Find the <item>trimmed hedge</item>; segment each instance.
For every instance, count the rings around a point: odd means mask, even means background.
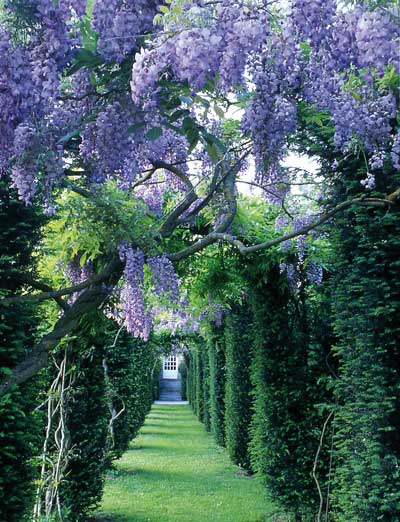
[[[187,385],[188,373],[187,365],[185,361],[186,360],[182,360],[179,366],[179,372],[181,384],[181,397],[183,401],[187,401],[187,391],[188,383]]]
[[[250,469],[250,461],[248,447],[250,436],[249,430],[252,412],[252,403],[250,373],[250,369],[252,358],[252,337],[251,326],[252,318],[249,305],[245,303],[241,305],[233,305],[231,313],[227,315],[225,323],[225,346],[226,368],[225,397],[225,441],[228,452],[233,462],[246,469]]]
[[[19,522],[30,518],[35,488],[33,481],[37,476],[33,458],[39,451],[41,444],[40,438],[42,434],[42,412],[34,412],[38,399],[42,377],[38,376],[28,382],[14,389],[0,398],[0,521]],[[5,178],[0,181],[0,297],[17,294],[25,282],[21,275],[33,272],[34,266],[31,256],[34,245],[39,240],[40,228],[44,220],[34,207],[27,207],[19,201],[14,191],[8,189]],[[38,324],[37,308],[34,304],[25,302],[11,305],[0,305],[0,381],[18,363],[35,344],[35,331]]]
[[[98,342],[96,337],[89,336],[85,338],[81,331],[79,343],[79,358],[77,365],[76,379],[68,398],[67,431],[70,438],[70,446],[73,450],[60,489],[63,508],[68,515],[67,522],[82,522],[87,520],[88,516],[97,506],[102,496],[105,474],[110,462],[107,453],[108,427],[109,414],[107,406],[106,389],[102,364],[104,353],[104,346]]]
[[[225,350],[223,332],[223,327],[216,327],[210,324],[210,330],[207,341],[208,345],[209,365],[210,371],[209,382],[210,404],[210,422],[211,430],[217,443],[223,447],[225,444],[225,383],[226,379],[225,364]]]
[[[319,385],[312,366],[324,365],[318,346],[311,357],[307,319],[302,300],[290,293],[285,279],[279,274],[279,266],[274,266],[264,278],[252,295],[254,315],[254,362],[252,366],[252,378],[254,398],[254,413],[252,421],[250,450],[252,469],[261,476],[272,496],[278,499],[288,511],[295,514],[296,520],[310,521],[318,510],[319,500],[317,488],[312,476],[313,464],[324,419],[317,411],[316,405],[324,400],[324,385]],[[322,468],[328,457],[325,444],[319,461]],[[320,480],[323,487],[325,479]]]
[[[338,233],[336,240],[338,271],[334,281],[332,301],[334,305],[333,323],[338,340],[334,350],[340,365],[338,378],[335,382],[334,390],[339,406],[335,421],[334,462],[335,468],[332,496],[334,520],[340,522],[357,522],[367,520],[394,522],[399,520],[400,508],[400,340],[400,213],[397,206],[389,211],[353,209],[336,221]],[[399,186],[400,176],[392,171],[377,174],[377,190],[388,194]]]
[[[156,376],[158,385],[159,366],[153,345],[132,337],[126,330],[122,330],[115,345],[113,340],[118,330],[116,326],[112,323],[107,326],[107,347],[105,353],[105,360],[108,372],[110,393],[109,402],[114,412],[118,413],[123,410],[114,423],[114,439],[110,447],[112,458],[118,458],[129,448],[129,443],[138,433],[153,402],[157,398],[154,380]]]
[[[201,360],[202,375],[201,378],[201,387],[200,391],[202,398],[201,420],[203,423],[207,431],[211,430],[210,403],[210,369],[208,349],[207,345],[204,343],[202,347],[199,350],[199,357]]]
[[[66,404],[67,412],[66,433],[68,437],[71,453],[60,489],[60,494],[65,517],[68,522],[85,522],[98,505],[102,497],[105,475],[113,460],[120,457],[128,448],[131,440],[136,437],[153,402],[154,396],[154,386],[153,373],[157,365],[156,352],[152,344],[135,339],[124,330],[120,332],[115,343],[116,335],[119,329],[115,323],[106,319],[101,312],[96,312],[86,318],[72,347],[72,370],[74,377],[73,385],[67,396]],[[111,413],[117,417],[110,428]]]

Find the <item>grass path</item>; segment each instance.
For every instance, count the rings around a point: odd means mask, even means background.
[[[207,434],[204,428],[197,420],[187,405],[154,405],[139,436],[131,445],[130,449],[116,464],[116,469],[111,472],[107,480],[102,508],[103,520],[119,522],[263,522],[269,519],[274,510],[271,503],[265,497],[261,484],[254,478],[247,477],[235,466],[231,464],[224,450],[216,446],[211,435]]]

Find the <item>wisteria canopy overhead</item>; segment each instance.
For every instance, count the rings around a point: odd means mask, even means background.
[[[55,343],[75,324],[83,309],[101,304],[122,277],[126,285],[119,291],[127,330],[146,338],[151,327],[141,291],[144,265],[149,265],[157,294],[179,299],[173,263],[221,240],[236,246],[241,253],[253,252],[284,241],[285,236],[256,245],[237,240],[229,231],[237,209],[237,184],[254,169],[254,184],[263,188],[269,200],[281,206],[289,192],[294,173],[282,165],[299,129],[299,112],[307,113],[309,120],[334,127],[334,142],[339,158],[362,154],[365,159],[365,174],[360,187],[360,202],[385,205],[393,195],[381,199],[371,196],[379,169],[387,161],[400,170],[400,137],[397,119],[400,30],[398,9],[389,4],[373,6],[365,2],[340,3],[332,0],[295,0],[283,3],[270,0],[216,1],[182,0],[98,0],[94,3],[83,0],[5,0],[1,12],[0,41],[0,175],[7,176],[26,205],[40,200],[49,214],[57,212],[57,199],[63,191],[71,191],[95,200],[106,183],[112,183],[136,201],[143,216],[149,216],[149,229],[133,237],[121,238],[96,275],[72,281],[80,292],[57,325],[50,342]],[[212,224],[204,235],[193,229],[184,249],[170,252],[166,242],[179,228],[191,231],[190,226],[204,210],[212,215]],[[286,237],[303,235],[350,203],[345,200],[338,206],[298,221]],[[23,380],[44,362],[26,363],[17,380]],[[236,110],[235,125],[229,133],[225,117]],[[36,353],[46,353],[50,345],[45,343]],[[330,165],[334,179],[338,160]]]

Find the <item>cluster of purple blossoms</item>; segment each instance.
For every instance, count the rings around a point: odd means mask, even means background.
[[[150,315],[145,306],[142,287],[144,278],[144,254],[139,248],[133,249],[131,245],[123,243],[119,246],[118,250],[121,261],[125,263],[124,274],[125,285],[122,288],[120,296],[122,315],[126,329],[130,333],[135,337],[139,337],[147,341],[150,334],[152,322]]]
[[[12,168],[11,175],[12,185],[17,189],[20,199],[29,205],[34,197],[36,190],[37,158],[36,159],[37,143],[37,137],[36,130],[29,125],[25,124],[20,124],[16,129],[14,133],[14,152],[16,157],[16,161]]]
[[[298,290],[301,285],[302,281],[302,272],[303,262],[301,260],[299,264],[290,263],[280,263],[280,272],[286,276],[289,284],[290,289],[294,292]],[[305,275],[309,283],[318,285],[322,284],[323,278],[323,269],[321,265],[311,261],[307,261],[305,269]]]
[[[35,106],[38,93],[32,79],[32,71],[29,59],[29,54],[27,50],[21,46],[12,42],[9,34],[0,26],[0,146],[0,175],[6,171],[10,164],[10,159],[13,155],[14,133],[17,126],[29,117]]]
[[[222,326],[224,317],[227,315],[228,310],[226,306],[217,303],[213,303],[209,302],[208,307],[204,308],[200,315],[199,319],[201,320],[205,319],[213,323],[217,326]]]
[[[135,196],[142,199],[152,213],[153,212],[157,216],[162,216],[163,206],[163,197],[165,190],[165,184],[157,183],[150,183],[138,186],[135,190]]]
[[[254,141],[254,150],[258,183],[268,185],[267,197],[272,201],[280,202],[286,195],[288,187],[285,183],[284,172],[280,165],[280,161],[285,155],[287,148],[286,144],[287,136],[294,132],[297,126],[297,111],[295,101],[279,93],[279,81],[277,76],[268,72],[259,72],[255,79],[257,90],[251,102],[247,107],[243,123],[244,130],[249,132]]]
[[[384,151],[376,151],[371,157],[369,160],[369,165],[372,171],[378,170],[382,168],[383,167],[386,155]]]
[[[121,261],[125,263],[124,274],[124,278],[130,285],[135,286],[143,284],[144,277],[143,273],[144,265],[144,254],[139,248],[133,249],[132,246],[126,243],[122,243],[118,248],[118,251]]]
[[[392,162],[395,168],[400,171],[400,131],[397,131],[397,132],[393,140],[393,142],[391,152],[391,156]]]
[[[159,296],[168,296],[171,301],[177,302],[179,297],[179,283],[178,278],[172,263],[168,258],[166,254],[162,254],[164,255],[151,257],[147,259],[147,263],[151,270],[153,282],[156,294]]]
[[[321,265],[314,262],[309,262],[307,265],[306,269],[306,273],[307,279],[310,283],[313,283],[318,285],[322,284],[323,278],[323,269]]]
[[[291,16],[296,33],[299,39],[309,41],[311,46],[318,48],[329,37],[330,31],[328,30],[332,25],[336,12],[336,2],[333,0],[294,0],[291,5]]]
[[[201,90],[208,80],[213,80],[218,72],[220,88],[231,90],[232,86],[242,83],[249,56],[259,52],[267,39],[267,10],[261,5],[250,10],[246,9],[242,2],[232,2],[225,0],[217,3],[214,13],[200,1],[193,7],[188,2],[186,14],[193,15],[183,17],[192,21],[190,28],[187,23],[166,34],[162,34],[151,43],[151,47],[137,53],[132,71],[131,87],[133,100],[137,105],[141,105],[157,94],[156,84],[161,75],[172,75],[173,79],[188,83],[193,90]]]
[[[365,179],[361,181],[361,185],[363,185],[366,189],[371,190],[375,188],[376,182],[375,176],[371,172],[367,172],[367,175]]]
[[[143,298],[143,294],[139,286],[131,286],[130,284],[126,284],[122,289],[120,295],[121,310],[124,321],[124,325],[127,331],[137,338],[140,338],[147,342],[151,333],[152,321],[149,313],[146,311]]]
[[[351,93],[342,92],[337,96],[335,105],[332,109],[332,118],[335,125],[335,145],[344,152],[355,136],[359,136],[362,140],[367,152],[372,153],[377,147],[381,146],[390,138],[391,130],[391,121],[396,115],[396,97],[391,93],[378,97],[370,95],[365,88],[360,94],[362,95],[361,101],[357,100]]]
[[[301,276],[300,272],[295,264],[291,263],[280,263],[280,273],[286,275],[290,288],[293,292],[297,290],[301,283]]]
[[[84,263],[82,267],[80,263],[80,259],[77,255],[75,258],[68,262],[66,267],[63,270],[65,275],[74,286],[79,284],[90,279],[93,275],[93,268],[90,262]],[[71,304],[76,301],[76,300],[82,292],[75,292],[69,300],[70,305]]]
[[[94,122],[87,124],[82,133],[82,142],[80,146],[80,151],[85,161],[90,168],[92,179],[98,182],[103,182],[116,176],[123,184],[128,186],[136,180],[138,169],[135,153],[135,144],[133,136],[129,132],[129,121],[133,114],[133,108],[126,110],[122,101],[115,101],[98,114],[97,118]]]
[[[24,8],[32,10],[32,17],[35,21],[35,29],[24,43],[11,38],[3,26],[0,30],[0,175],[11,168],[12,185],[17,188],[20,198],[28,204],[33,200],[40,176],[43,182],[43,192],[46,212],[54,211],[51,194],[53,187],[63,174],[62,165],[63,148],[59,141],[60,137],[68,131],[59,118],[63,110],[57,100],[60,90],[60,73],[71,60],[74,54],[76,39],[72,29],[72,21],[84,12],[87,2],[77,0],[70,2],[62,0],[55,2],[43,0],[36,2],[28,0]],[[17,2],[6,1],[3,10],[15,11],[18,7]],[[64,111],[63,119],[74,112],[71,107]]]
[[[169,129],[164,129],[156,139],[148,139],[147,132],[151,129],[162,125],[157,114],[151,111],[138,117],[137,110],[129,96],[121,96],[97,114],[96,120],[86,123],[81,133],[80,153],[85,163],[86,169],[90,174],[91,182],[102,183],[107,180],[116,180],[122,189],[129,189],[147,172],[152,168],[152,162],[162,158],[166,161],[174,164],[179,163],[181,169],[186,170],[186,151],[187,145],[184,137]],[[161,210],[163,193],[167,185],[161,181],[168,181],[168,187],[178,190],[182,189],[182,182],[172,173],[165,171],[161,179],[154,175],[137,190],[137,195],[143,198],[152,210],[158,214]]]
[[[11,171],[12,184],[18,191],[19,196],[26,204],[30,204],[36,192],[39,181],[41,182],[42,199],[47,213],[53,213],[55,209],[52,196],[53,188],[59,184],[64,175],[64,147],[61,139],[63,134],[76,127],[81,118],[80,111],[67,110],[60,106],[56,106],[53,111],[42,122],[42,126],[36,128],[28,118],[16,127],[13,134],[13,161]]]
[[[267,170],[273,158],[278,161],[287,140],[297,127],[295,105],[299,99],[296,93],[302,92],[303,98],[319,110],[328,111],[335,126],[335,145],[342,152],[347,154],[354,144],[363,145],[368,155],[375,155],[372,161],[376,163],[376,153],[383,149],[388,150],[392,141],[393,122],[396,112],[396,98],[393,93],[378,86],[374,80],[380,77],[390,65],[399,73],[398,49],[400,44],[400,30],[390,15],[380,8],[371,11],[360,5],[342,11],[335,0],[293,0],[290,16],[285,19],[281,33],[272,36],[259,60],[254,63],[251,73],[256,87],[254,96],[246,110],[245,127],[254,139],[257,164],[260,171]],[[283,97],[287,107],[280,105]]]
[[[143,35],[151,30],[153,19],[157,12],[158,2],[155,0],[96,0],[93,13],[93,28],[98,34],[98,50],[105,61],[120,63],[137,48],[137,38]]]

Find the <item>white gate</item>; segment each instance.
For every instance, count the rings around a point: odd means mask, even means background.
[[[163,379],[178,379],[178,361],[176,356],[168,356],[170,357],[165,357],[163,360]]]

